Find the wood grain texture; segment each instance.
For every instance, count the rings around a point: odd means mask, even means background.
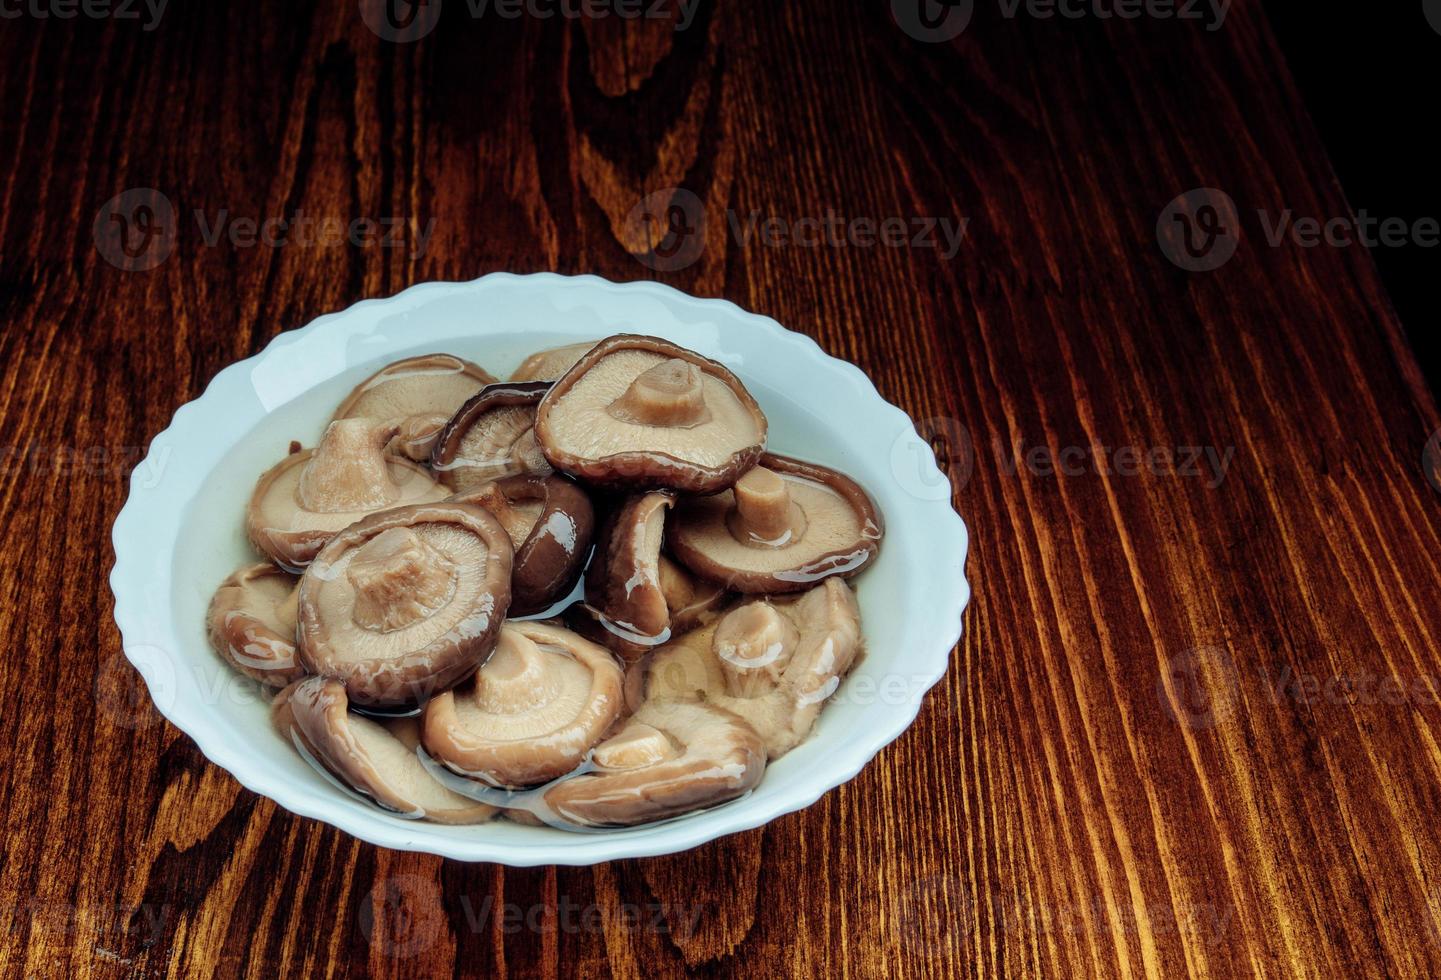
[[[1441,707],[1441,496],[1426,480],[1422,448],[1440,423],[1365,249],[1268,245],[1255,213],[1350,214],[1255,0],[1236,0],[1220,31],[1189,21],[1007,18],[987,3],[954,41],[922,44],[899,29],[886,4],[701,2],[691,25],[468,15],[457,0],[421,42],[390,44],[367,28],[352,1],[175,3],[152,32],[132,21],[24,17],[0,21],[0,396],[4,481],[0,494],[0,699],[0,975],[33,976],[671,975],[1428,976],[1441,971]],[[974,540],[966,637],[914,726],[854,780],[803,812],[682,855],[582,869],[512,870],[379,850],[245,792],[150,708],[110,621],[108,530],[141,447],[221,368],[318,315],[425,280],[470,278],[497,269],[656,278],[773,316],[861,366],[942,451]],[[848,218],[968,218],[968,236],[954,258],[915,247],[785,247],[738,240],[725,215],[822,219],[831,211]],[[208,217],[404,218],[404,248],[207,245],[194,211]],[[1235,258],[1212,272],[1183,272],[1157,247],[1156,220],[1168,201],[1197,186],[1226,190],[1245,228]],[[148,272],[117,269],[98,250],[92,227],[106,200],[137,186],[159,189],[177,208],[174,254]],[[693,265],[658,273],[641,260],[657,244],[628,216],[646,194],[680,186],[704,204],[703,247]],[[1130,454],[1197,446],[1230,460],[1222,478],[1134,468]]]

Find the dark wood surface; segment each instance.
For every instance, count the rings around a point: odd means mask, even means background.
[[[691,26],[468,16],[457,0],[425,40],[395,45],[367,29],[354,2],[174,3],[153,31],[132,20],[0,19],[0,412],[3,416],[0,594],[0,974],[17,976],[634,975],[856,976],[1435,975],[1441,968],[1441,602],[1441,496],[1427,481],[1422,447],[1441,424],[1365,248],[1268,244],[1256,213],[1341,217],[1350,213],[1256,0],[1237,0],[1220,30],[1181,20],[1007,19],[988,3],[956,40],[923,44],[900,30],[885,2],[704,3]],[[373,848],[246,792],[150,709],[110,619],[108,532],[139,449],[224,366],[320,314],[424,280],[468,278],[497,269],[653,277],[770,315],[860,365],[938,444],[973,536],[966,637],[914,726],[851,783],[772,825],[672,857],[582,869],[507,870]],[[933,248],[741,244],[724,213],[795,218],[966,217],[969,235],[950,261]],[[399,218],[434,231],[427,248],[208,245],[193,215]],[[1214,272],[1185,272],[1157,244],[1162,207],[1197,186],[1225,189],[1243,216],[1237,254]],[[138,186],[159,189],[177,210],[174,252],[148,272],[117,269],[93,229],[107,200]],[[655,273],[628,214],[648,192],[688,188],[705,204],[704,249],[689,267]],[[1223,477],[1133,467],[1131,455],[1197,445],[1230,462]],[[1047,446],[1068,465],[1055,473],[1034,448]]]

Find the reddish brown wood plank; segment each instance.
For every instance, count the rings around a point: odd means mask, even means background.
[[[691,969],[725,975],[1433,975],[1441,966],[1438,706],[1441,495],[1426,482],[1421,449],[1441,424],[1364,249],[1269,247],[1255,213],[1349,214],[1257,2],[1237,0],[1219,31],[1191,21],[1005,18],[986,4],[956,40],[921,44],[899,29],[885,5],[702,3],[684,32],[664,23],[467,16],[458,0],[424,41],[396,45],[375,36],[350,2],[175,5],[152,32],[132,22],[25,17],[0,23],[0,139],[9,164],[0,180],[0,415],[4,419],[0,633],[12,641],[0,664],[0,973],[31,975],[646,975]],[[107,536],[141,446],[223,366],[319,314],[423,280],[467,278],[503,268],[655,278],[771,315],[856,363],[938,443],[974,538],[966,638],[914,727],[855,780],[802,813],[682,855],[585,869],[504,869],[376,850],[243,791],[148,707],[109,619]],[[967,218],[959,250],[741,242],[729,218],[823,219]],[[231,217],[402,218],[404,248],[207,245],[193,214]],[[1181,271],[1157,247],[1156,222],[1168,200],[1206,185],[1227,191],[1244,219],[1237,255],[1213,272]],[[91,227],[108,198],[135,187],[156,187],[176,206],[179,234],[171,257],[147,272],[117,270],[96,249]],[[635,257],[653,245],[627,217],[646,194],[678,186],[696,194],[707,219],[694,263],[660,272]],[[1209,447],[1225,472],[1130,474],[1115,452]],[[1071,449],[1072,474],[1048,472],[1036,448]]]

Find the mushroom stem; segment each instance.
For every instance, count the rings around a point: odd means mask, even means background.
[[[454,563],[408,528],[396,527],[382,532],[357,550],[347,570],[347,577],[356,591],[353,618],[357,625],[375,632],[390,633],[430,617],[448,602],[453,591],[457,570]]]
[[[305,510],[315,513],[337,513],[379,509],[396,501],[400,495],[400,489],[393,479],[383,450],[399,427],[392,423],[377,424],[374,420],[356,418],[331,422],[309,461],[305,463],[296,492],[298,502]]]
[[[733,536],[744,544],[777,547],[785,545],[804,535],[806,524],[804,515],[794,504],[786,487],[786,481],[772,470],[757,466],[741,477],[732,488],[736,506],[730,524]]]
[[[536,642],[516,629],[502,629],[500,639],[491,657],[476,675],[474,697],[477,704],[488,713],[505,715],[518,714],[536,710],[554,699],[558,693],[555,677],[546,668],[542,651]]]
[[[652,367],[635,378],[623,395],[608,405],[609,414],[618,420],[655,427],[690,428],[709,421],[711,416],[705,400],[702,372],[696,365],[679,358],[671,358]]]
[[[800,639],[796,625],[767,602],[757,601],[740,607],[727,614],[720,622],[712,639],[713,649],[720,664],[728,692],[735,697],[757,697],[776,687]]]
[[[633,770],[678,757],[680,753],[665,733],[649,725],[633,722],[616,735],[597,746],[593,751],[592,760],[600,768],[610,770]]]

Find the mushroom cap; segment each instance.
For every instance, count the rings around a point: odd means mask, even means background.
[[[495,786],[520,787],[542,784],[575,770],[615,721],[623,707],[622,670],[605,649],[555,625],[528,621],[506,622],[494,653],[466,687],[434,697],[423,709],[423,741],[432,757],[453,771]]]
[[[336,533],[376,510],[443,499],[447,493],[422,466],[385,453],[384,447],[399,429],[398,425],[363,419],[332,421],[316,450],[294,452],[260,476],[246,511],[247,535],[256,548],[279,564],[290,569],[304,568]]]
[[[642,667],[645,702],[699,699],[730,711],[745,719],[762,737],[772,760],[799,744],[810,731],[823,706],[863,650],[859,610],[852,589],[840,578],[830,578],[802,595],[753,600],[735,607],[715,624],[690,633],[656,651]]]
[[[605,339],[578,360],[554,385],[538,407],[534,432],[547,459],[556,468],[591,483],[632,489],[669,488],[691,493],[711,493],[728,486],[755,463],[764,449],[768,420],[743,384],[723,365],[656,337],[620,335]]]
[[[832,469],[773,454],[768,454],[732,488],[710,497],[681,500],[666,541],[677,559],[698,575],[744,593],[779,593],[801,591],[830,576],[848,577],[861,571],[878,553],[884,529],[882,516],[863,489],[854,480]]]
[[[766,752],[760,737],[748,723],[726,710],[696,702],[648,702],[611,738],[596,747],[591,758],[597,770],[566,779],[543,791],[543,802],[557,817],[581,826],[630,826],[669,818],[730,801],[749,791],[761,780],[766,764]]]
[[[343,679],[350,701],[368,708],[411,706],[462,681],[490,655],[509,605],[512,547],[509,537],[493,516],[481,508],[454,501],[401,507],[371,515],[340,532],[322,549],[302,578],[299,595],[300,657],[311,673]]]
[[[214,649],[244,674],[264,684],[281,688],[307,675],[299,660],[296,639],[296,600],[298,577],[271,564],[265,563],[247,566],[232,573],[217,590],[212,599],[207,614],[207,634]]]
[[[299,681],[279,693],[272,704],[272,718],[279,732],[311,760],[382,807],[408,818],[455,824],[472,824],[486,821],[495,814],[496,808],[453,793],[431,777],[418,758],[419,724],[415,718],[401,718],[379,722],[349,711],[344,684],[335,678],[313,677]]]
[[[733,596],[721,586],[695,577],[662,552],[658,559],[659,584],[668,611],[669,635],[677,636],[708,624],[718,617]],[[567,626],[589,639],[606,647],[628,664],[633,663],[655,648],[654,642],[643,644],[633,642],[605,625],[602,617],[584,602],[576,602],[563,611],[561,618]],[[634,705],[639,703],[639,698],[631,700]]]
[[[443,427],[435,441],[429,462],[440,480],[456,491],[468,491],[493,480],[520,474],[547,474],[553,470],[536,443],[533,427],[537,406],[550,387],[550,382],[489,384],[468,400]]]
[[[445,423],[468,398],[496,378],[477,365],[449,354],[436,353],[405,358],[387,365],[357,385],[336,410],[333,419],[364,418],[405,420],[405,424],[392,449],[416,461],[426,461],[429,457],[436,437]]]
[[[660,564],[666,513],[675,503],[675,496],[663,490],[629,497],[605,522],[597,538],[596,550],[586,573],[586,602],[606,630],[631,643],[646,647],[665,642],[670,633],[670,612],[662,586]]]
[[[527,357],[511,376],[511,382],[532,381],[554,381],[566,373],[572,365],[595,346],[596,341],[586,341],[578,343],[541,351]]]
[[[589,553],[596,522],[594,508],[586,492],[567,477],[554,474],[514,476],[483,485],[479,489],[451,498],[482,506],[498,519],[509,535],[515,548],[511,584],[511,616],[524,616],[542,612],[569,593],[580,576]]]

